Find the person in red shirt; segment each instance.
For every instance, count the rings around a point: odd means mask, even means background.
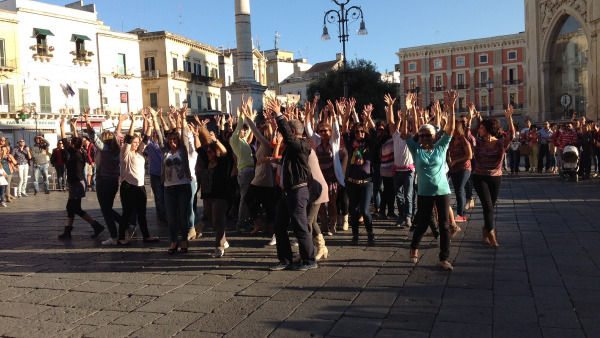
[[[56,148],[52,152],[50,160],[51,163],[54,167],[57,173],[57,181],[58,187],[57,187],[59,191],[66,191],[66,178],[65,165],[67,158],[67,153],[64,149],[62,142],[62,140],[58,140]]]

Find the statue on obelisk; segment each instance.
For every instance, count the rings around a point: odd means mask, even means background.
[[[237,64],[235,77],[235,81],[227,88],[231,95],[231,104],[234,115],[237,108],[241,106],[241,98],[243,94],[245,98],[252,97],[254,101],[254,109],[262,109],[262,97],[266,87],[257,82],[254,77],[253,64],[253,51],[251,27],[250,12],[250,0],[234,0],[235,4],[236,40],[237,48]]]

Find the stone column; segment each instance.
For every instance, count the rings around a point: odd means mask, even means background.
[[[251,28],[250,7],[250,0],[234,0],[235,5],[237,54],[237,65],[235,82],[226,88],[231,94],[231,103],[233,115],[236,113],[236,108],[241,107],[241,98],[243,94],[245,100],[249,97],[253,98],[254,102],[253,109],[262,110],[263,105],[262,98],[266,87],[257,82],[254,77],[253,68],[253,52]]]

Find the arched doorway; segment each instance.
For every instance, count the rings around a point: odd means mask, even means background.
[[[588,82],[588,56],[589,50],[587,37],[582,26],[578,20],[572,16],[566,16],[562,25],[556,36],[550,52],[550,92],[551,114],[550,119],[555,119],[570,118],[574,112],[581,115],[585,115],[589,87]]]

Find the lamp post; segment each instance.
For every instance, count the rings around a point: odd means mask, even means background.
[[[491,115],[491,90],[492,92],[494,85],[494,83],[489,77],[488,80],[486,83],[486,87],[488,91],[488,117],[492,116]]]
[[[344,85],[344,96],[347,100],[349,98],[348,87],[348,76],[346,54],[346,42],[349,36],[348,32],[348,22],[349,18],[356,20],[359,18],[361,19],[360,27],[358,31],[358,35],[366,35],[368,34],[366,29],[361,8],[358,6],[345,7],[351,0],[331,0],[341,8],[338,10],[333,9],[326,12],[324,16],[322,40],[329,40],[330,38],[326,25],[326,22],[333,23],[337,20],[339,31],[338,37],[343,47],[343,63]]]

